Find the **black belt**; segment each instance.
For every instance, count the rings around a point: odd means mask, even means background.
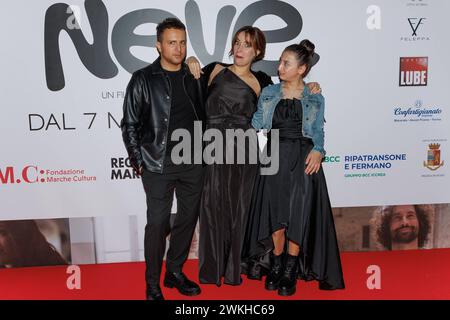
[[[211,116],[207,118],[207,124],[213,124],[234,125],[247,125],[251,123],[251,119],[245,116],[235,115],[230,115],[226,116],[220,115],[218,116]]]

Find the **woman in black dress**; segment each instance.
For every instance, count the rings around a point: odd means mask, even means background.
[[[278,69],[281,83],[266,87],[261,93],[258,104],[258,109],[252,120],[252,125],[257,129],[279,129],[279,171],[274,175],[260,175],[256,181],[247,230],[244,241],[243,261],[257,261],[264,266],[264,261],[269,260],[269,272],[265,281],[265,289],[270,290],[278,290],[278,294],[285,296],[295,294],[297,277],[306,280],[318,280],[320,289],[343,289],[344,284],[333,218],[324,174],[320,164],[324,155],[324,100],[322,95],[312,95],[303,80],[319,57],[314,52],[314,46],[309,40],[304,40],[299,44],[291,45],[285,49],[281,57]],[[268,133],[268,144],[272,143],[271,132]]]
[[[201,283],[221,285],[223,280],[225,284],[236,285],[241,284],[240,271],[242,241],[249,210],[255,178],[258,170],[257,163],[249,163],[249,150],[258,151],[254,144],[251,149],[251,143],[256,141],[256,133],[251,124],[251,120],[256,107],[260,91],[266,86],[272,83],[271,78],[263,72],[255,72],[251,70],[252,63],[263,58],[265,51],[265,41],[264,34],[258,28],[247,26],[237,31],[233,38],[230,52],[235,62],[231,65],[216,63],[210,64],[203,68],[202,80],[207,86],[207,96],[205,108],[207,118],[206,129],[218,129],[222,135],[224,143],[224,159],[215,158],[215,162],[206,166],[204,185],[200,208],[199,265],[199,279]],[[226,141],[226,129],[236,129],[249,130],[253,138],[243,146],[234,141]],[[227,163],[225,157],[226,151],[234,148],[235,158],[238,150],[245,153],[245,164]],[[195,58],[190,57],[187,62],[193,74],[199,73],[199,65]],[[217,141],[212,141],[205,149],[212,146]]]

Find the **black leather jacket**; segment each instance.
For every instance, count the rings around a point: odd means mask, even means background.
[[[133,73],[127,88],[123,108],[123,118],[121,122],[122,135],[129,157],[131,164],[137,171],[142,166],[151,172],[162,173],[164,169],[164,162],[168,137],[171,103],[171,95],[170,80],[162,68],[159,57],[150,65]],[[184,72],[184,88],[189,98],[189,103],[192,107],[197,120],[205,121],[205,117],[203,100],[204,96],[201,82],[193,77],[188,70],[187,66],[183,63],[182,68]]]

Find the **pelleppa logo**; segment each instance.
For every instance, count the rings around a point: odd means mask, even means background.
[[[417,31],[419,27],[424,21],[427,18],[408,18],[408,21],[410,26],[412,30],[412,36],[417,36]]]
[[[410,28],[410,34],[406,36],[402,36],[400,40],[403,41],[408,42],[425,41],[429,41],[430,37],[423,32],[423,25],[427,23],[427,18],[421,17],[413,17],[407,19],[407,22]]]

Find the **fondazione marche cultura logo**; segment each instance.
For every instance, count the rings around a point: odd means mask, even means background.
[[[438,169],[444,165],[444,161],[441,162],[441,155],[440,144],[438,143],[431,143],[427,146],[429,147],[427,154],[427,160],[423,162],[423,166],[433,171],[437,170]]]
[[[27,165],[22,167],[12,166],[0,166],[0,184],[34,184],[57,183],[65,183],[94,182],[97,180],[97,176],[88,175],[85,169],[46,169],[40,168],[36,165]]]

